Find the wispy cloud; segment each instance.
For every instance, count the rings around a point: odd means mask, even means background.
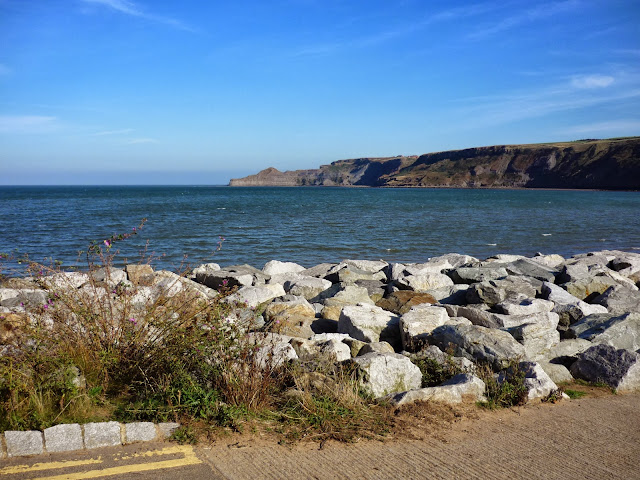
[[[133,138],[135,139],[131,139],[124,143],[127,145],[142,144],[151,144],[158,143],[160,142],[156,139],[152,138]]]
[[[99,4],[124,14],[145,19],[151,21],[164,24],[180,30],[196,33],[198,31],[183,22],[174,18],[157,15],[147,12],[136,4],[127,0],[80,0],[86,3],[95,4]]]
[[[371,34],[342,41],[324,43],[304,46],[294,51],[291,56],[295,57],[316,56],[324,56],[344,49],[372,47],[402,37],[410,35],[430,25],[447,22],[454,22],[462,19],[477,16],[489,12],[498,8],[494,3],[489,2],[469,6],[452,8],[431,13],[395,27],[382,30]]]
[[[624,119],[620,120],[616,120],[591,124],[577,125],[563,131],[566,134],[578,134],[606,132],[615,132],[620,135],[631,134],[637,135],[640,134],[640,119]]]
[[[127,128],[128,129],[112,130],[106,131],[102,131],[90,134],[92,136],[102,136],[121,135],[125,135],[130,133],[133,132],[133,129]]]
[[[0,133],[22,134],[39,133],[45,133],[54,130],[57,126],[57,118],[50,116],[24,115],[0,115]]]
[[[460,99],[456,101],[464,105],[457,109],[457,114],[462,118],[468,118],[467,126],[480,124],[487,125],[497,125],[529,118],[541,117],[554,113],[602,105],[614,105],[636,101],[640,98],[640,88],[637,79],[634,75],[617,78],[601,75],[592,75],[583,77],[577,76],[568,81],[543,88],[511,92],[504,94]],[[616,87],[604,88],[615,83]],[[581,81],[575,82],[576,78]]]
[[[606,75],[599,75],[586,75],[574,76],[571,80],[571,85],[576,88],[583,89],[605,88],[613,84],[615,80],[614,77]]]
[[[576,0],[566,0],[559,2],[551,2],[545,3],[518,13],[504,16],[493,23],[487,23],[468,35],[468,38],[475,40],[494,35],[513,28],[542,19],[572,10],[580,5],[580,1]]]

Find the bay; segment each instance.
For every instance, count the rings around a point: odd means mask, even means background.
[[[82,186],[39,187],[0,187],[0,253],[28,254],[33,261],[61,260],[65,266],[84,266],[87,247],[91,240],[101,242],[112,235],[129,232],[145,217],[148,221],[139,234],[114,245],[112,252],[119,251],[116,262],[137,262],[150,257],[155,268],[179,269],[207,262],[229,265],[247,263],[260,268],[269,260],[293,261],[307,266],[349,258],[386,260],[392,262],[419,262],[440,254],[455,252],[483,258],[500,253],[532,255],[538,252],[568,255],[603,249],[640,250],[640,192],[463,189],[396,189],[303,187],[143,186]],[[225,237],[221,249],[216,251],[221,237]]]

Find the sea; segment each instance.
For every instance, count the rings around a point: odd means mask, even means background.
[[[431,257],[453,252],[471,255],[483,259],[501,253],[527,255],[556,253],[564,256],[606,249],[616,249],[640,252],[640,192],[552,190],[368,188],[180,186],[1,186],[0,191],[0,252],[7,255],[0,267],[6,275],[25,266],[17,260],[25,257],[47,265],[57,263],[67,268],[82,268],[88,264],[87,250],[92,241],[113,257],[115,265],[150,261],[154,267],[177,271],[211,262],[224,266],[248,264],[260,269],[270,260],[291,261],[308,267],[325,262],[338,262],[344,259],[368,259],[402,263],[423,262]],[[108,251],[104,242],[114,235],[132,234],[144,218],[146,224],[134,234],[114,242]]]

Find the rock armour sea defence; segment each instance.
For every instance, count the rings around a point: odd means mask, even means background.
[[[250,321],[252,338],[264,363],[331,361],[349,365],[358,371],[362,389],[374,397],[383,397],[391,403],[403,404],[419,400],[450,402],[484,399],[484,383],[475,375],[478,364],[492,369],[500,382],[506,370],[517,364],[525,376],[529,400],[541,399],[557,389],[556,383],[579,378],[592,382],[602,382],[622,391],[640,390],[640,254],[621,251],[602,251],[577,255],[570,258],[539,254],[530,258],[512,255],[499,255],[483,260],[455,253],[408,265],[366,260],[347,260],[337,263],[307,267],[289,262],[269,261],[262,270],[248,265],[222,267],[211,263],[194,269],[189,279],[168,272],[134,268],[112,271],[105,284],[113,286],[125,278],[136,285],[140,301],[189,289],[205,300],[218,297],[217,288],[235,287],[233,295],[222,300],[239,304],[231,321]],[[47,291],[35,288],[0,288],[0,353],[28,319],[24,305],[46,303]],[[458,375],[438,385],[425,385],[425,378],[414,360],[421,357],[437,363],[459,365]],[[60,273],[47,279],[52,284],[82,288],[88,277],[75,273]]]

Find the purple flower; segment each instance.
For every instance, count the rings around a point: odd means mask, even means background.
[[[132,317],[133,318],[130,318],[127,320],[135,325],[137,325],[137,323],[136,319]]]
[[[108,247],[112,246],[111,245],[111,241],[107,239],[108,240],[104,240],[104,244]]]

